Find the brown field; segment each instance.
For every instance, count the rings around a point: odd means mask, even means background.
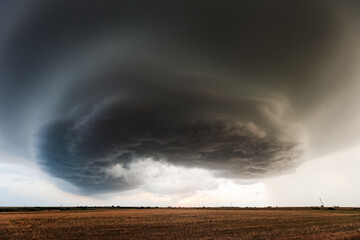
[[[79,210],[61,211],[56,210],[35,212],[31,211],[25,212],[0,212],[0,239],[360,239],[360,211],[351,209],[335,210],[285,209],[206,209],[130,209],[96,210],[83,211]]]

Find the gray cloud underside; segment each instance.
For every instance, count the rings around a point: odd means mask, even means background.
[[[277,175],[294,169],[309,151],[316,156],[337,148],[339,144],[329,141],[336,136],[342,139],[341,144],[346,146],[360,135],[354,128],[359,116],[343,120],[353,112],[359,99],[356,85],[349,78],[355,56],[354,43],[349,39],[343,18],[355,4],[345,0],[343,4],[327,1],[160,1],[50,1],[34,0],[26,4],[2,3],[8,10],[0,27],[2,38],[0,44],[1,77],[0,100],[0,139],[9,150],[27,155],[34,148],[39,162],[49,174],[72,183],[88,194],[136,188],[141,182],[109,174],[109,170],[120,164],[126,172],[138,161],[147,158],[177,166],[202,168],[213,171],[216,176],[232,178],[259,178]],[[336,101],[329,110],[326,106],[332,101]],[[335,131],[340,123],[342,131]],[[350,132],[354,134],[352,138],[347,137]]]
[[[261,122],[263,108],[271,108],[271,102],[255,99],[240,99],[231,101],[232,106],[227,106],[230,102],[218,99],[216,104],[223,107],[218,109],[213,106],[209,109],[204,105],[212,102],[208,99],[200,99],[196,95],[196,103],[190,107],[192,96],[182,101],[168,96],[157,98],[148,98],[144,96],[139,100],[119,97],[93,106],[91,111],[85,115],[73,113],[66,118],[54,121],[42,130],[40,146],[42,163],[51,174],[71,182],[85,191],[96,192],[102,192],[111,189],[126,189],[135,187],[133,182],[121,177],[116,178],[108,175],[108,170],[119,164],[126,169],[131,168],[131,164],[142,159],[150,158],[156,161],[165,161],[171,164],[188,167],[198,167],[216,171],[218,176],[233,178],[259,178],[280,173],[290,169],[297,165],[304,150],[296,138],[281,130],[276,130],[276,126],[271,127],[272,133],[267,133],[257,127],[256,123],[247,120],[248,115],[258,115],[256,122]],[[291,128],[286,123],[282,123],[281,128]],[[253,113],[247,113],[249,107]],[[234,115],[233,108],[238,109]],[[246,117],[240,115],[247,112]]]

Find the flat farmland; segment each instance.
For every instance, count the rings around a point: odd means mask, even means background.
[[[206,208],[202,209],[175,209],[161,208],[157,209],[118,209],[73,210],[63,211],[55,210],[16,212],[0,212],[0,239],[360,239],[360,210],[336,210],[290,209],[217,209]]]

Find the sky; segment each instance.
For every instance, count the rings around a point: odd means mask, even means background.
[[[358,14],[360,7],[358,1],[236,1],[232,0],[166,1],[55,1],[37,0],[21,1],[5,0],[0,2],[0,206],[68,206],[91,205],[154,206],[320,206],[319,197],[329,206],[360,206],[359,177],[357,173],[360,169],[360,20]]]

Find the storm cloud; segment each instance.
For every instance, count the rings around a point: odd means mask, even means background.
[[[103,191],[110,187],[115,189],[132,187],[132,181],[126,181],[120,176],[116,179],[108,175],[108,171],[118,165],[123,167],[125,171],[130,169],[132,163],[144,159],[150,159],[160,161],[165,161],[171,164],[189,167],[199,167],[215,171],[222,177],[237,178],[258,178],[282,172],[296,166],[304,151],[296,135],[297,127],[285,122],[279,122],[269,123],[271,118],[281,118],[281,100],[248,98],[226,99],[204,96],[192,96],[188,93],[163,90],[156,90],[159,96],[123,97],[116,97],[91,106],[88,111],[82,114],[75,112],[64,118],[53,121],[42,130],[40,146],[42,163],[54,176],[67,179],[86,190],[95,190]]]
[[[355,76],[358,57],[358,34],[354,27],[358,26],[358,20],[351,9],[357,6],[349,1],[342,4],[330,1],[140,1],[79,1],[73,2],[36,0],[23,3],[3,2],[4,8],[8,10],[1,27],[0,61],[1,87],[0,91],[1,141],[3,150],[35,158],[45,171],[76,186],[84,193],[103,193],[136,188],[143,183],[142,176],[131,174],[146,159],[180,167],[206,169],[218,177],[238,179],[256,179],[274,176],[292,171],[305,159],[341,149],[359,139],[358,115],[347,119],[359,105],[358,82]]]

